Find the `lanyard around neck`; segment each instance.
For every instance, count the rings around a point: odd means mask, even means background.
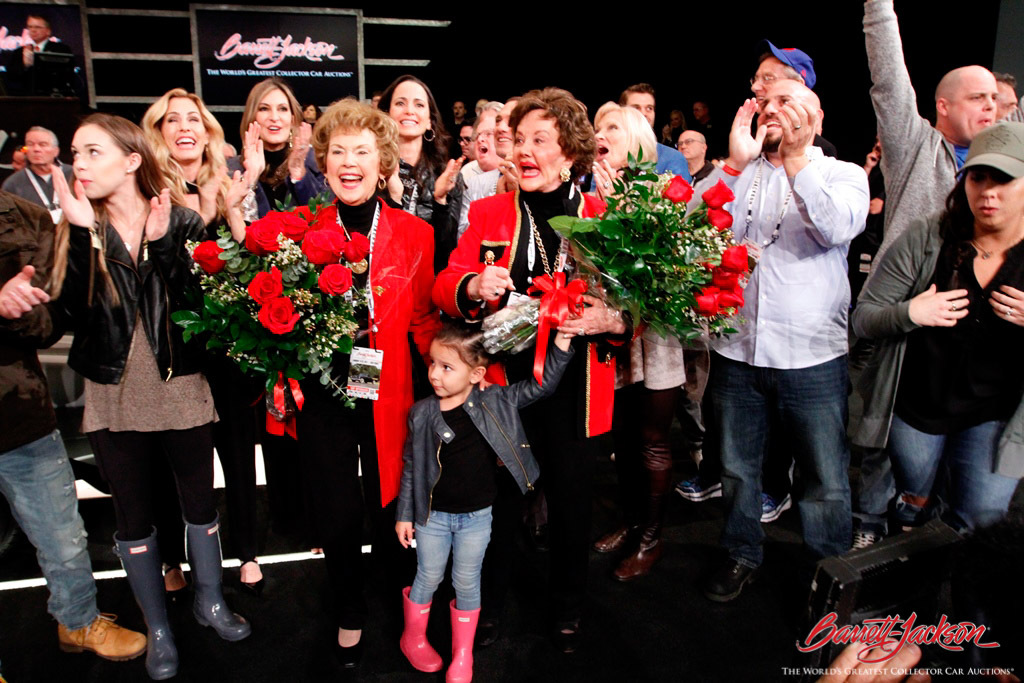
[[[756,197],[759,193],[762,174],[765,163],[763,159],[759,159],[759,164],[748,198],[747,212],[745,222],[747,233],[749,236],[750,228],[753,222],[753,209]],[[781,209],[778,220],[770,237],[761,244],[762,249],[766,248],[775,243],[780,236],[781,224],[785,216],[793,194],[791,186],[788,190]]]
[[[376,233],[381,212],[381,205],[378,200],[376,207],[370,230],[368,234],[369,250],[367,257],[366,285],[368,314],[368,320],[371,331],[377,332],[375,321],[375,309],[372,285],[372,270],[373,248],[375,243]],[[350,238],[351,236],[341,221],[340,210],[338,210],[336,216],[337,223],[342,229],[345,234]]]

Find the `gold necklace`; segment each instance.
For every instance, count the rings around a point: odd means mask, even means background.
[[[530,225],[532,236],[540,254],[544,271],[549,277],[553,277],[545,247],[542,240],[528,204],[524,201],[523,205],[525,206]]]

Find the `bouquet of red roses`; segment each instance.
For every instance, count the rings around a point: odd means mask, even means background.
[[[353,271],[365,272],[370,245],[365,236],[354,232],[349,240],[340,226],[315,220],[324,200],[318,198],[305,207],[288,211],[274,211],[248,226],[244,243],[236,243],[226,228],[220,228],[219,239],[189,244],[204,296],[194,309],[175,312],[171,318],[184,329],[184,340],[203,333],[208,349],[222,350],[246,372],[263,377],[267,386],[267,412],[282,422],[296,409],[301,409],[302,397],[297,380],[316,375],[322,385],[333,387],[335,396],[342,396],[345,387],[334,382],[332,360],[334,352],[350,353],[358,326],[354,309],[365,306],[365,293],[352,288]]]
[[[551,226],[569,240],[580,277],[589,281],[591,293],[605,297],[612,306],[631,313],[635,324],[644,323],[659,335],[691,340],[706,332],[717,335],[736,332],[731,323],[743,305],[743,288],[749,267],[746,247],[734,243],[731,231],[732,215],[722,207],[734,199],[732,191],[721,181],[702,195],[703,204],[687,215],[687,203],[693,196],[692,186],[680,176],[654,174],[654,164],[630,157],[624,177],[614,180],[614,192],[603,215],[585,219],[564,216],[551,219]]]

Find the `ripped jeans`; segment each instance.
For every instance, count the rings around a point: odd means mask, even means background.
[[[96,589],[87,548],[86,533],[78,510],[74,476],[59,431],[54,430],[51,434],[0,455],[0,490],[9,502],[15,519],[37,551],[37,558],[49,589],[48,612],[60,623],[70,630],[76,630],[92,623],[99,614],[96,603]]]

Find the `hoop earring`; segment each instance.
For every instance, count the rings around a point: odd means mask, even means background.
[[[569,181],[571,177],[571,173],[569,168],[564,167],[559,171],[559,176],[560,180],[564,183]]]
[[[387,182],[384,178],[380,178],[377,183],[378,189],[382,191],[386,189],[387,187]]]
[[[427,142],[432,142],[436,137],[433,129],[428,128],[423,135],[423,139]],[[428,138],[427,135],[429,132],[430,136]]]

